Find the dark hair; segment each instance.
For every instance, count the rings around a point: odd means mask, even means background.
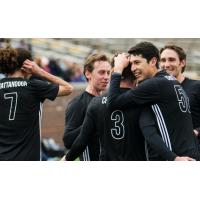
[[[140,55],[147,60],[148,64],[150,60],[155,57],[157,60],[156,67],[159,68],[159,62],[160,60],[159,51],[156,46],[149,42],[141,42],[137,44],[136,45],[129,49],[128,53],[134,55]]]
[[[23,64],[23,62],[27,59],[31,60],[32,62],[32,57],[30,52],[27,50],[22,48],[18,48],[16,49],[17,51],[17,58],[18,64],[20,67],[21,68]]]
[[[125,81],[133,82],[136,78],[134,74],[132,73],[131,68],[131,63],[129,63],[129,65],[123,70],[122,75],[122,80],[127,80]],[[114,66],[114,58],[117,57],[118,54],[120,54],[120,53],[116,53],[113,57],[111,61],[111,63],[112,69]]]
[[[136,80],[136,78],[134,74],[132,73],[131,69],[131,65],[129,62],[129,65],[123,70],[122,75],[122,80],[127,80],[125,81],[134,82],[132,81]]]
[[[180,61],[185,60],[186,60],[186,54],[184,50],[180,47],[175,45],[168,45],[164,46],[164,47],[160,49],[160,54],[166,49],[170,49],[175,51],[178,55]],[[182,69],[182,74],[185,70],[186,64]]]
[[[87,71],[91,72],[95,69],[94,68],[93,64],[97,61],[108,61],[110,64],[110,62],[107,56],[103,54],[91,54],[93,55],[89,55],[84,64],[84,76],[86,72]],[[87,79],[87,78],[85,75],[86,79]]]
[[[26,59],[32,60],[32,58],[30,52],[28,50],[20,48],[15,49],[10,47],[6,48],[0,49],[0,72],[4,74],[12,74],[16,71],[22,67],[23,63]]]

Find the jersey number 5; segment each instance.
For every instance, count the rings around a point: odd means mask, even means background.
[[[15,118],[16,109],[17,105],[17,99],[18,97],[17,92],[14,92],[10,93],[5,93],[4,95],[4,99],[6,99],[10,100],[10,107],[9,116],[9,120],[14,120]]]
[[[177,97],[179,104],[180,110],[183,112],[187,112],[187,110],[190,114],[190,110],[189,99],[180,85],[174,85],[174,88],[176,92]]]
[[[112,111],[111,118],[112,122],[113,120],[113,125],[112,127],[114,128],[111,128],[111,134],[113,138],[118,140],[124,138],[125,132],[124,123],[123,125],[124,120],[124,116],[122,111],[118,110],[117,110],[113,112]]]

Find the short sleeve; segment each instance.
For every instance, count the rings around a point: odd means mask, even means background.
[[[30,80],[29,83],[29,87],[32,92],[43,102],[46,99],[52,100],[53,101],[57,96],[59,88],[59,85],[50,83],[49,82],[33,79],[35,80]]]

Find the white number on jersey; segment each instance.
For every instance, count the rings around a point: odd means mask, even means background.
[[[123,122],[124,122],[124,116],[122,111],[118,110],[117,110],[113,112],[112,112],[111,116],[111,120],[114,122],[114,126],[115,127],[111,128],[111,134],[113,138],[119,140],[119,139],[123,139],[125,135],[125,130]]]
[[[190,110],[189,99],[186,94],[185,92],[180,85],[174,85],[174,87],[177,97],[179,104],[180,110],[183,112],[189,112],[190,114]]]
[[[15,116],[17,104],[18,95],[17,92],[12,92],[10,93],[5,93],[4,95],[4,99],[6,99],[10,100],[10,107],[9,116],[9,120],[14,120],[15,118]]]

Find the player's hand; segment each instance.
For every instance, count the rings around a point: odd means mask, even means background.
[[[197,138],[199,136],[199,132],[195,129],[194,128],[193,133]]]
[[[114,66],[115,66],[114,68],[114,72],[122,73],[125,67],[126,68],[129,64],[130,58],[129,54],[125,53],[120,53],[122,54],[118,54],[114,59]]]
[[[66,161],[65,156],[67,155],[64,155],[61,159],[60,161]]]
[[[35,62],[34,62],[27,59],[28,60],[25,60],[21,69],[22,70],[29,74],[39,75],[40,77],[42,70]]]
[[[181,157],[177,156],[174,161],[196,161],[196,160],[190,157],[184,156]]]

